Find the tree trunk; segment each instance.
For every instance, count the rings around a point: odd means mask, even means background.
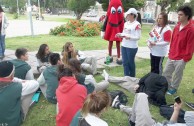
[[[77,15],[76,13],[76,19],[79,20],[81,19],[82,15],[82,13],[78,13]]]

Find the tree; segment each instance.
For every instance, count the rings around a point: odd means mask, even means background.
[[[184,4],[190,6],[192,9],[194,15],[194,7],[193,9],[194,5],[194,0],[192,0],[189,2]]]
[[[17,0],[2,0],[2,2],[5,6],[10,8],[10,12],[12,13],[16,13],[17,11]],[[26,0],[18,0],[18,4],[19,8],[23,8],[25,6]]]
[[[79,20],[82,16],[84,12],[90,8],[90,6],[94,6],[96,2],[95,0],[68,0],[67,5],[68,9],[72,10],[72,12],[73,10],[75,14],[77,19]]]
[[[167,10],[168,12],[167,13],[171,11],[177,11],[178,7],[182,6],[184,4],[185,0],[178,0],[176,1],[175,1],[171,3],[169,8]]]
[[[122,0],[122,4],[125,12],[126,11],[129,10],[127,9],[134,7],[132,8],[140,9],[141,8],[145,5],[146,1],[147,0]],[[109,0],[96,0],[103,5],[102,6],[102,7],[104,11],[107,11],[109,3]]]

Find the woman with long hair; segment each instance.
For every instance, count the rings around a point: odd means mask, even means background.
[[[49,60],[49,56],[51,53],[48,45],[46,44],[41,44],[37,53],[36,56],[38,64],[38,67],[37,68],[40,73],[42,73],[42,72],[46,67],[50,66]]]
[[[8,26],[9,25],[8,20],[1,6],[0,7],[0,61],[4,58],[5,54],[4,55],[5,51],[5,40],[6,32],[5,31]]]
[[[86,75],[81,72],[81,65],[80,61],[75,58],[71,58],[69,61],[69,64],[76,78],[80,84],[84,85],[87,89],[88,93],[92,93],[94,90],[97,91],[102,91],[108,88],[109,84],[110,83],[106,80],[100,81],[102,82],[97,83],[94,77],[92,76],[94,75]]]
[[[148,42],[148,46],[150,49],[150,55],[151,61],[150,59],[151,68],[151,72],[156,73],[162,75],[163,67],[162,65],[164,57],[165,57],[167,53],[169,48],[169,44],[171,39],[172,31],[169,25],[168,24],[168,15],[164,12],[163,12],[159,14],[157,19],[157,23],[150,32],[149,35],[150,37],[147,42]]]
[[[121,48],[122,52],[122,56],[124,71],[124,76],[136,77],[135,76],[136,72],[135,59],[136,54],[138,50],[138,40],[140,39],[141,35],[141,25],[137,20],[138,13],[136,9],[135,8],[131,8],[125,13],[126,15],[126,20],[127,20],[124,25],[124,28],[122,33],[118,33],[117,32],[116,37],[123,38],[122,41],[122,46]]]
[[[92,56],[88,57],[84,55],[84,53],[79,50],[75,50],[73,44],[74,43],[68,42],[67,41],[63,47],[62,53],[61,53],[63,57],[62,59],[63,63],[68,65],[69,64],[69,60],[72,58],[76,58],[81,62],[81,66],[82,70],[86,71],[93,75],[97,74],[97,61],[96,57]]]
[[[59,73],[58,74],[59,83],[58,87],[56,91],[57,103],[57,111],[56,122],[57,126],[69,126],[72,120],[72,119],[78,110],[82,108],[84,101],[87,95],[87,91],[85,87],[79,84],[74,76],[72,71],[71,68],[65,65],[60,65],[58,69]]]
[[[105,92],[99,91],[101,92],[93,92],[93,93],[88,95],[87,98],[84,103],[82,108],[74,117],[71,123],[71,126],[108,126],[107,122],[106,122],[100,118],[103,112],[107,110],[109,107],[111,102],[111,98],[108,92],[103,91]]]

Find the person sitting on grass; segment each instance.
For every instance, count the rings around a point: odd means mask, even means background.
[[[111,98],[108,92],[102,91],[98,91],[100,92],[94,92],[88,95],[80,112],[79,110],[74,117],[71,123],[71,126],[108,126],[107,122],[106,122],[100,118],[101,114],[109,108],[111,102]]]
[[[82,84],[83,85],[87,88],[88,93],[92,93],[94,90],[97,91],[102,91],[108,88],[109,84],[110,83],[106,80],[100,81],[102,82],[97,83],[94,77],[92,76],[94,75],[86,75],[81,72],[81,65],[80,61],[75,58],[71,58],[69,61],[69,64],[71,68],[72,69],[75,76],[78,81],[78,83]]]
[[[49,61],[51,65],[52,66],[47,67],[41,74],[37,80],[39,82],[40,88],[43,94],[50,103],[52,103],[56,104],[57,102],[56,97],[56,93],[55,93],[58,86],[58,78],[57,73],[58,65],[62,64],[60,57],[61,56],[57,53],[51,53],[49,57]]]
[[[34,80],[34,77],[33,72],[30,65],[25,61],[28,61],[28,50],[25,48],[18,48],[17,50],[16,48],[15,55],[18,58],[10,61],[14,64],[15,68],[15,77],[25,80]]]
[[[84,101],[87,95],[87,91],[85,87],[77,82],[76,78],[75,78],[71,69],[67,66],[63,65],[59,65],[59,71],[58,75],[59,79],[59,85],[56,91],[57,101],[57,108],[56,125],[59,126],[69,126],[74,116],[78,110],[82,108]]]
[[[128,106],[122,105],[118,99],[119,99],[119,96],[115,97],[115,98],[112,103],[112,107],[119,109],[129,115],[129,120],[130,126],[167,126],[194,126],[194,111],[186,111],[184,117],[184,119],[186,123],[177,123],[178,117],[182,104],[183,103],[174,103],[174,111],[169,121],[164,121],[164,123],[157,122],[153,119],[149,110],[148,97],[148,95],[144,93],[137,93],[135,96],[134,103],[133,101],[133,106],[132,108]]]
[[[39,85],[37,81],[33,80],[24,80],[14,77],[15,68],[13,64],[9,61],[4,61],[0,62],[0,125],[3,126],[20,126],[22,121],[24,121],[25,118],[29,109],[31,101],[33,95],[39,87]]]
[[[149,97],[148,98],[150,103],[157,106],[166,105],[166,100],[165,95],[167,91],[168,87],[168,83],[165,77],[155,73],[149,73],[144,76],[140,79],[128,76],[123,77],[119,77],[109,76],[109,75],[104,69],[103,72],[102,76],[105,76],[103,77],[108,78],[108,82],[110,82],[114,83],[131,92],[135,94],[136,93],[142,92],[146,93]]]
[[[49,57],[49,56],[51,53],[47,44],[41,44],[39,48],[38,53],[36,55],[37,60],[38,64],[37,69],[41,74],[45,68],[49,66],[50,66],[49,59],[48,61]]]
[[[66,42],[64,46],[63,47],[62,53],[61,53],[63,57],[62,59],[63,63],[68,65],[69,64],[69,60],[72,58],[76,58],[81,62],[81,66],[82,70],[86,71],[93,75],[97,74],[97,61],[96,57],[92,56],[88,57],[85,56],[84,53],[79,50],[75,50],[72,43],[70,42]]]

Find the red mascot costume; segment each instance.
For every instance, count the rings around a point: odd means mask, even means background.
[[[111,60],[113,60],[112,55],[112,51],[113,41],[116,41],[117,55],[117,63],[121,65],[122,63],[122,61],[120,59],[120,42],[122,41],[121,38],[116,37],[114,36],[118,33],[122,33],[124,25],[124,12],[121,0],[111,0],[109,4],[108,10],[106,16],[106,18],[104,24],[102,28],[101,37],[102,37],[106,40],[109,41],[108,49],[109,53],[109,55],[111,58]]]

